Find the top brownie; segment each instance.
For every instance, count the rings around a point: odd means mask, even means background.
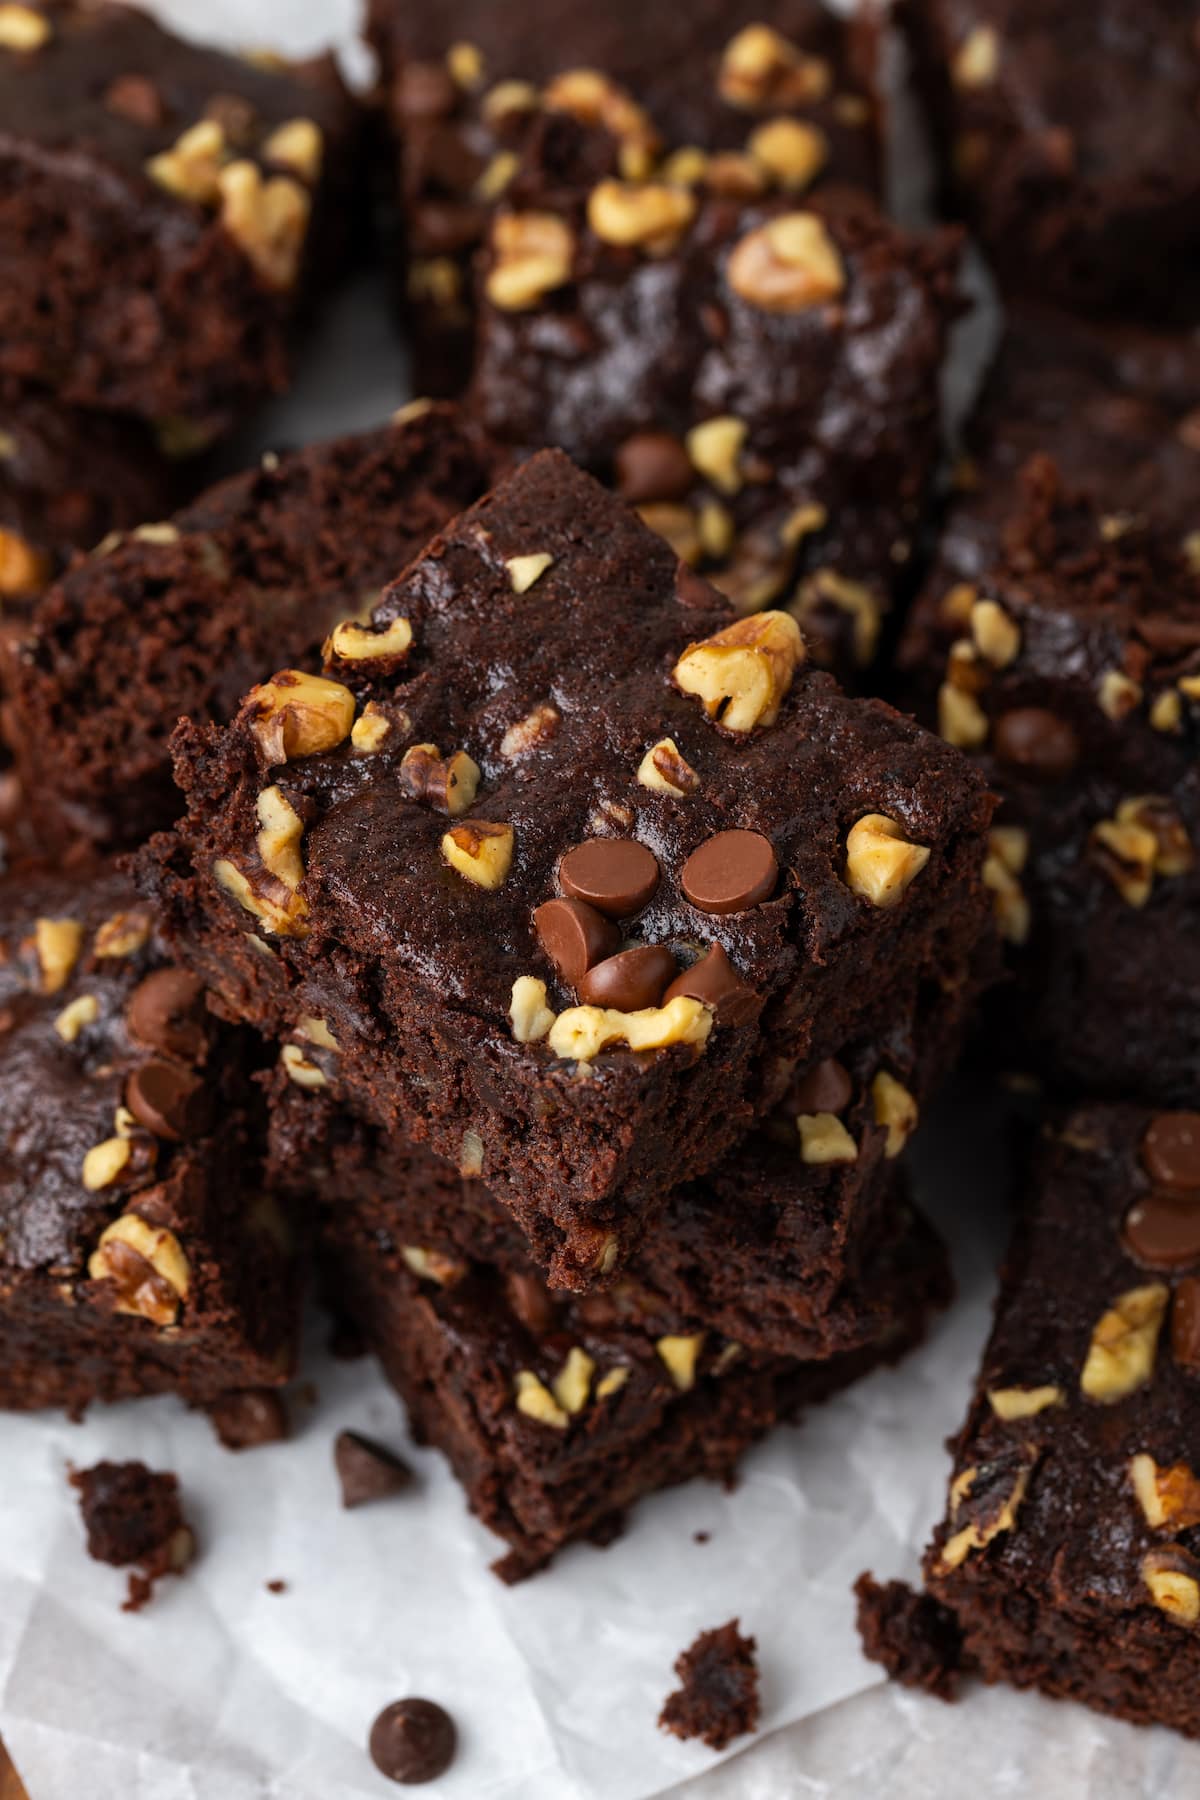
[[[1196,252],[1200,242],[1200,116],[1195,105],[1200,68],[1194,5],[1173,0],[905,0],[900,12],[912,49],[917,84],[930,112],[945,184],[978,232],[1006,290],[1057,295],[1086,312],[1103,308],[1195,316]]]
[[[173,38],[138,11],[118,6],[13,4],[0,20],[0,372],[43,383],[74,404],[131,413],[153,422],[168,449],[193,449],[229,425],[250,401],[287,383],[286,325],[313,281],[340,257],[349,213],[356,113],[331,63],[290,70],[281,64],[247,61]]]
[[[543,452],[450,526],[384,595],[368,627],[348,622],[330,634],[325,682],[284,671],[254,689],[229,730],[180,729],[176,770],[190,810],[150,867],[182,948],[210,973],[226,1008],[282,1038],[297,1024],[335,1043],[342,1090],[380,1123],[424,1139],[507,1201],[536,1197],[563,1235],[554,1276],[579,1285],[615,1269],[668,1189],[713,1164],[748,1123],[778,1100],[793,1070],[878,1027],[917,982],[961,982],[986,909],[979,872],[990,800],[963,758],[881,703],[848,700],[828,676],[807,667],[796,621],[777,611],[743,619],[615,499],[557,452]]]

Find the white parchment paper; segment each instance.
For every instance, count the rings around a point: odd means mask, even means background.
[[[218,1447],[207,1421],[166,1400],[97,1411],[82,1427],[49,1416],[0,1418],[0,1730],[33,1800],[364,1800],[391,1792],[364,1754],[369,1722],[386,1702],[412,1692],[444,1702],[461,1728],[460,1756],[436,1789],[440,1800],[762,1800],[1029,1796],[1103,1800],[1200,1793],[1200,1751],[1163,1732],[1141,1732],[1032,1697],[979,1689],[955,1708],[885,1687],[857,1650],[850,1587],[859,1571],[911,1576],[945,1493],[944,1438],[959,1424],[984,1336],[995,1262],[1004,1238],[1006,1135],[1002,1107],[962,1085],[918,1137],[916,1192],[953,1244],[961,1298],[921,1352],[777,1434],[750,1456],[734,1494],[700,1482],[641,1504],[624,1538],[604,1552],[581,1546],[531,1582],[506,1590],[487,1569],[502,1546],[466,1515],[461,1494],[439,1457],[410,1447],[400,1406],[371,1363],[330,1360],[315,1319],[302,1384],[292,1393],[293,1441],[235,1456]],[[202,1552],[184,1580],[165,1583],[142,1615],[122,1614],[123,1575],[87,1559],[67,1467],[133,1457],[178,1472]],[[259,422],[250,448],[300,442],[382,420],[410,390],[380,284],[365,280],[345,295],[311,351],[295,392]],[[678,1654],[698,1632],[737,1615],[758,1640],[765,1704],[760,1736],[722,1758],[663,1736],[654,1724]],[[302,53],[350,39],[354,0],[164,0],[157,9],[185,33],[226,43],[270,43]],[[335,1432],[357,1427],[399,1448],[419,1471],[413,1490],[349,1515],[340,1509],[330,1450]]]

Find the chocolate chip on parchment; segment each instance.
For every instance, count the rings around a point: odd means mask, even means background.
[[[334,1462],[341,1489],[342,1505],[349,1510],[398,1493],[410,1485],[413,1479],[411,1470],[403,1460],[377,1441],[348,1430],[343,1430],[337,1435],[334,1445]]]
[[[431,1781],[441,1775],[451,1763],[456,1749],[456,1729],[450,1716],[438,1704],[419,1698],[406,1698],[390,1704],[377,1717],[370,1731],[369,1751],[376,1768],[386,1777],[396,1783],[413,1785]]]

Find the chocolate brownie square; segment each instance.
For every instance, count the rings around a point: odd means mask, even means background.
[[[37,605],[14,671],[15,745],[27,795],[47,836],[82,836],[103,847],[133,844],[174,818],[180,804],[170,776],[168,739],[181,713],[200,721],[229,719],[268,657],[318,665],[322,640],[337,619],[360,610],[452,514],[485,491],[492,477],[494,454],[473,426],[448,407],[405,408],[389,426],[291,452],[266,455],[259,467],[214,486],[171,519],[145,524],[77,564]]]
[[[940,678],[935,709],[942,734],[972,755],[1001,800],[984,877],[992,889],[1015,980],[997,992],[986,1036],[989,1055],[1082,1092],[1184,1103],[1194,1092],[1200,1048],[1196,995],[1200,990],[1200,786],[1196,753],[1200,716],[1200,580],[1194,560],[1158,522],[1104,509],[1065,485],[1044,458],[1031,464],[999,558],[984,575],[957,588],[953,608],[924,609],[912,626],[907,654],[926,688]]]
[[[259,684],[226,730],[180,726],[176,768],[189,811],[146,864],[181,950],[214,982],[228,1011],[280,1039],[305,1018],[336,1046],[338,1090],[386,1130],[403,1129],[486,1182],[529,1233],[544,1215],[559,1236],[554,1279],[582,1285],[617,1269],[669,1189],[705,1171],[781,1097],[793,1073],[859,1038],[882,1038],[924,982],[951,989],[968,980],[987,911],[980,870],[991,801],[966,760],[881,703],[850,700],[806,660],[796,620],[780,611],[743,618],[614,497],[556,452],[541,452],[445,530],[387,591],[368,626],[349,620],[330,633],[326,678],[284,670]]]
[[[880,186],[880,128],[873,97],[876,27],[865,14],[844,22],[816,0],[785,0],[771,9],[769,25],[753,0],[701,0],[683,8],[583,4],[581,0],[527,0],[519,9],[497,7],[488,0],[371,1],[367,30],[381,62],[384,107],[399,149],[397,178],[407,239],[407,307],[422,389],[455,393],[470,371],[472,323],[471,258],[532,134],[565,118],[605,127],[624,175],[642,179],[663,166],[673,151],[733,153],[732,165],[769,170],[784,156],[794,187],[846,185],[874,194]]]
[[[0,372],[51,387],[69,404],[136,415],[154,426],[165,446],[181,451],[212,440],[261,396],[287,386],[289,326],[312,292],[344,258],[347,227],[355,215],[357,112],[330,62],[293,70],[273,59],[239,59],[168,35],[143,13],[119,5],[24,4],[5,7],[0,42]]]
[[[940,376],[949,329],[959,307],[955,280],[959,245],[955,233],[910,234],[890,225],[867,196],[801,194],[788,175],[716,156],[644,181],[624,179],[615,160],[593,155],[597,132],[570,122],[537,140],[495,212],[480,265],[480,312],[471,403],[490,432],[522,453],[553,443],[637,505],[642,517],[747,613],[778,604],[799,618],[812,656],[847,680],[872,662],[904,573],[940,448]]]
[[[1030,1687],[1141,1723],[1161,1723],[1200,1736],[1195,1680],[1200,1624],[1200,1477],[1195,1473],[1200,1342],[1200,1115],[1090,1105],[1046,1132],[1003,1279],[994,1325],[966,1423],[952,1446],[954,1466],[947,1509],[924,1561],[929,1591],[954,1614],[969,1658],[986,1679]]]
[[[1196,106],[1198,58],[1195,8],[1169,0],[904,0],[898,11],[911,49],[916,85],[928,111],[946,196],[972,223],[1006,290],[1059,297],[1086,314],[1107,308],[1143,317],[1156,313],[1195,318],[1200,230],[1200,120]]]
[[[26,866],[0,881],[0,1193],[0,1408],[58,1407],[78,1416],[91,1403],[167,1391],[201,1404],[229,1389],[278,1384],[291,1372],[297,1321],[295,1261],[283,1212],[262,1190],[262,1120],[249,1079],[248,1045],[207,1010],[201,982],[167,957],[155,935],[147,906],[109,865],[67,875]]]

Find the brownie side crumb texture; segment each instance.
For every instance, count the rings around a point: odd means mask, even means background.
[[[383,599],[372,625],[334,632],[329,683],[297,692],[291,674],[260,685],[227,732],[180,728],[176,763],[189,814],[145,863],[181,950],[207,972],[229,1011],[282,1038],[305,1017],[310,1035],[336,1045],[336,1089],[387,1129],[403,1128],[487,1183],[531,1235],[544,1214],[564,1236],[554,1279],[581,1286],[618,1267],[668,1188],[712,1165],[746,1125],[775,1105],[792,1073],[857,1038],[881,1034],[923,982],[953,988],[968,981],[989,908],[979,875],[990,799],[964,759],[882,704],[844,698],[826,675],[806,667],[793,620],[770,611],[745,621],[605,491],[553,451],[538,455],[446,530]],[[531,915],[572,895],[603,939],[617,917],[632,948],[655,951],[651,986],[621,984],[609,1007],[572,1007],[571,959]],[[287,847],[264,830],[263,807],[284,825]]]
[[[51,387],[69,404],[136,415],[153,425],[171,450],[194,450],[228,427],[256,399],[287,385],[289,327],[299,308],[343,260],[347,229],[355,216],[357,113],[331,62],[290,69],[223,54],[170,36],[144,14],[122,6],[65,4],[20,9],[30,24],[0,45],[0,252],[7,274],[0,300],[0,372]]]
[[[195,1556],[195,1535],[184,1517],[177,1478],[172,1472],[155,1472],[139,1461],[120,1463],[104,1461],[86,1470],[72,1470],[69,1480],[77,1490],[89,1556],[117,1567],[135,1566],[123,1611],[138,1611],[151,1599],[156,1581],[168,1575],[182,1575]]]
[[[722,1751],[734,1738],[756,1731],[761,1713],[756,1639],[742,1634],[736,1619],[719,1628],[702,1632],[675,1662],[675,1672],[682,1685],[667,1697],[659,1717],[659,1726],[682,1739],[700,1738],[711,1750]]]
[[[929,1595],[901,1581],[877,1582],[870,1573],[863,1573],[854,1586],[857,1603],[856,1623],[865,1657],[883,1666],[889,1678],[904,1686],[916,1688],[948,1702],[957,1698],[962,1676],[970,1670],[970,1659],[964,1656],[962,1631],[953,1612]]]
[[[129,535],[73,568],[38,604],[15,672],[14,725],[24,787],[39,810],[42,832],[64,839],[79,834],[100,845],[130,845],[171,822],[180,806],[170,775],[167,741],[181,714],[200,722],[229,719],[268,659],[317,666],[322,642],[335,620],[361,609],[454,512],[478,497],[491,484],[493,455],[473,427],[449,408],[407,411],[378,430],[264,458],[259,468],[223,481],[169,520]]]

